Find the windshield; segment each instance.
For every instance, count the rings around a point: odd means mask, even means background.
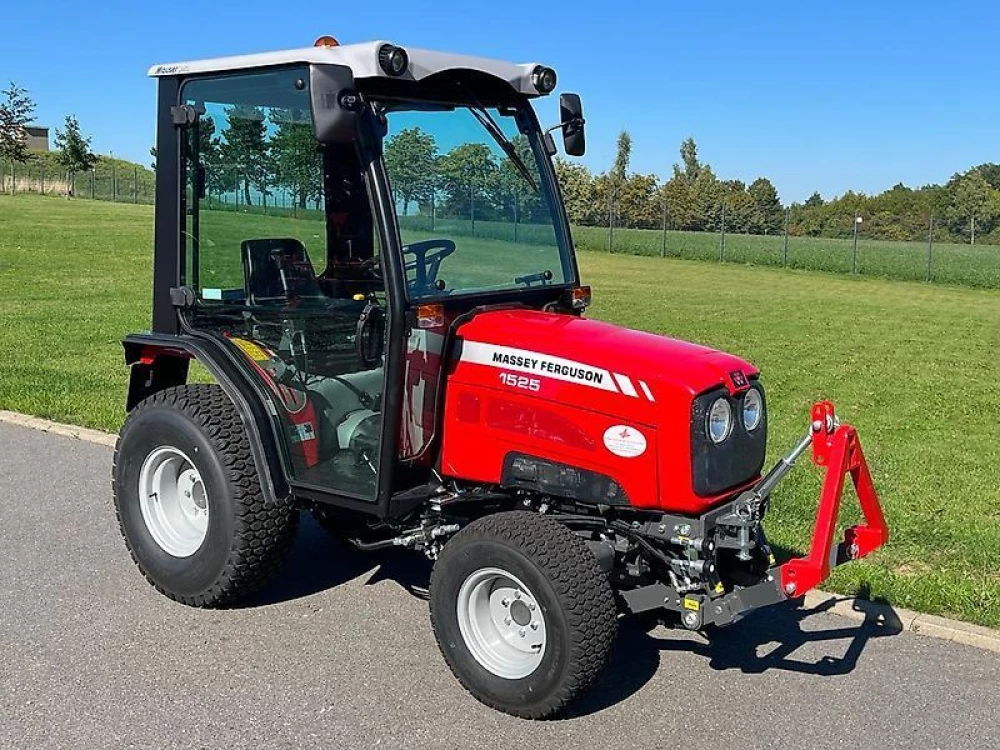
[[[384,147],[384,158],[401,233],[410,299],[423,299],[571,283],[572,267],[568,254],[560,246],[553,221],[552,198],[539,171],[539,155],[528,136],[520,132],[513,111],[490,108],[450,107],[389,104],[387,112],[388,130]]]

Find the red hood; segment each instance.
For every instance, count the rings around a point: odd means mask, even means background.
[[[535,352],[574,361],[628,377],[639,389],[641,380],[655,391],[657,386],[686,391],[692,396],[720,385],[732,388],[731,373],[742,373],[744,378],[757,374],[757,368],[741,358],[699,345],[663,336],[629,329],[590,319],[526,310],[504,310],[479,314],[459,329],[462,340],[480,342]]]

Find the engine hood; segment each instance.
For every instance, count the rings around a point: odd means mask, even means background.
[[[722,385],[732,392],[741,389],[758,371],[752,364],[738,357],[700,345],[654,334],[628,329],[596,320],[527,310],[505,310],[482,313],[460,327],[459,334],[462,340],[462,360],[570,382],[577,382],[610,393],[614,392],[647,404],[658,401],[657,392],[669,391],[674,398],[684,392],[689,398]]]

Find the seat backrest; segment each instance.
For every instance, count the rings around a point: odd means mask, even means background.
[[[240,243],[247,300],[251,304],[286,304],[305,299],[325,299],[304,245],[295,238],[264,238],[246,240]]]

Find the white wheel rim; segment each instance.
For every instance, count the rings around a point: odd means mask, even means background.
[[[147,529],[158,546],[170,555],[181,558],[192,556],[201,546],[207,534],[209,518],[208,497],[202,477],[193,463],[184,453],[173,447],[164,446],[155,449],[144,459],[139,476],[139,506]]]
[[[546,624],[541,608],[531,591],[517,578],[508,572],[498,568],[483,568],[471,574],[463,583],[459,591],[457,601],[458,624],[465,643],[478,663],[493,674],[505,679],[522,679],[533,673],[544,659],[546,644]]]

